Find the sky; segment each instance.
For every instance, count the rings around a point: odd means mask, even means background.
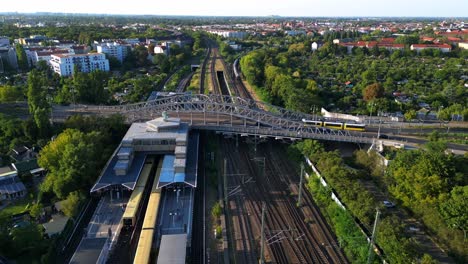
[[[354,16],[388,16],[421,17],[468,17],[468,0],[460,0],[445,1],[437,0],[267,0],[175,0],[171,1],[153,0],[138,0],[134,1],[122,0],[47,0],[43,1],[33,0],[0,0],[1,5],[0,12],[18,12],[23,13],[46,12],[77,13],[118,14],[173,15],[212,16],[268,16],[272,15],[287,16],[343,16],[347,17]]]

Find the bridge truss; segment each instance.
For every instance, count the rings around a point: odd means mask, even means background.
[[[160,116],[162,112],[167,112],[171,116],[177,116],[191,124],[193,128],[221,131],[235,133],[291,138],[307,138],[360,143],[371,143],[375,140],[364,133],[353,132],[342,130],[325,130],[321,128],[310,126],[305,126],[301,119],[315,119],[312,115],[293,111],[261,102],[249,100],[234,96],[190,94],[184,94],[160,98],[155,100],[133,104],[114,106],[86,106],[73,110],[78,113],[83,112],[89,114],[107,115],[119,113],[125,116],[128,123],[150,120]]]

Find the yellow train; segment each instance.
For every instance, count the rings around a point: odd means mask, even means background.
[[[326,127],[324,128],[343,130],[361,131],[365,131],[365,124],[355,123],[332,122],[330,121],[310,120],[302,119],[302,122],[307,126]]]
[[[150,263],[151,252],[156,229],[156,222],[158,215],[160,201],[161,195],[160,191],[157,187],[162,167],[163,158],[161,158],[158,165],[155,175],[155,178],[152,187],[143,224],[138,243],[133,263],[138,264],[143,264]]]
[[[137,216],[141,206],[141,202],[144,194],[145,187],[147,183],[152,169],[155,161],[155,157],[153,157],[146,160],[137,182],[128,202],[122,219],[123,225],[126,228],[135,226]]]

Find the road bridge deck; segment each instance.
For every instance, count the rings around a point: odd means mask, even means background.
[[[55,110],[53,114],[55,120],[63,120],[74,114],[109,116],[113,114],[122,114],[128,123],[151,120],[165,112],[172,116],[177,116],[183,121],[189,123],[192,128],[238,133],[302,139],[305,138],[346,142],[371,144],[376,141],[377,133],[367,133],[338,130],[324,131],[318,128],[304,125],[301,119],[314,120],[313,115],[292,111],[265,103],[238,97],[221,95],[181,94],[140,103],[115,106],[84,106],[69,108],[60,108]],[[382,140],[384,144],[389,145],[406,142],[396,139],[394,140]]]

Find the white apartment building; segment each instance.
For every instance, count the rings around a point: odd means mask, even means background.
[[[216,34],[222,36],[226,38],[233,38],[242,39],[248,36],[248,32],[242,31],[233,31],[231,30],[227,31],[223,31],[215,30],[213,31],[208,31],[211,33]]]
[[[458,42],[458,47],[464,49],[468,49],[468,42],[460,42],[459,44]]]
[[[98,53],[103,53],[112,56],[116,58],[121,62],[125,59],[128,54],[130,49],[130,45],[126,44],[122,44],[115,42],[111,43],[101,43],[103,44],[97,46],[97,49]]]
[[[55,54],[51,55],[50,63],[52,66],[53,70],[61,76],[68,76],[72,75],[77,66],[78,71],[87,73],[91,72],[95,70],[108,71],[110,70],[109,61],[105,58],[105,54],[99,53],[90,53],[88,54]]]

